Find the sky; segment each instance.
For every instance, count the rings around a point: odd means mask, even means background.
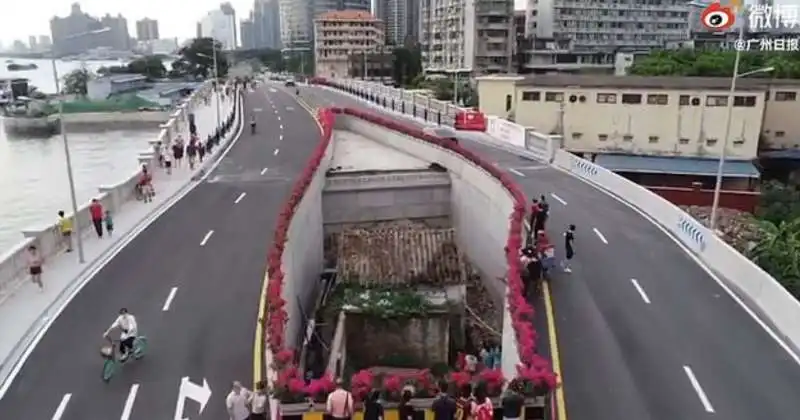
[[[158,20],[161,38],[177,37],[182,38],[192,38],[195,34],[196,23],[209,11],[219,7],[221,0],[195,0],[189,1],[167,0],[83,0],[79,2],[83,11],[95,16],[101,16],[107,13],[114,15],[121,13],[128,19],[128,30],[135,37],[135,21],[147,17]],[[73,0],[28,0],[16,1],[6,0],[10,3],[0,8],[0,42],[8,47],[16,38],[26,43],[29,35],[50,35],[49,22],[54,15],[68,16]],[[248,15],[252,7],[254,0],[229,0],[237,12],[237,19]],[[515,0],[517,9],[524,8],[525,0]]]

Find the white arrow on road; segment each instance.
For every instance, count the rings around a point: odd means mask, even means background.
[[[175,411],[174,420],[190,420],[190,417],[183,417],[185,402],[187,398],[192,400],[200,404],[198,415],[202,413],[208,402],[212,393],[210,388],[206,379],[204,377],[202,386],[196,384],[190,381],[188,377],[183,377],[180,384],[179,393]]]

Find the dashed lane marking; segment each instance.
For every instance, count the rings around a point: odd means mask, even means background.
[[[246,192],[243,192],[235,199],[234,204],[238,204],[240,202],[245,198],[246,194]]]
[[[69,393],[64,395],[54,414],[52,418],[52,420],[60,420],[62,417],[71,398],[72,394]]]
[[[213,230],[209,230],[207,234],[205,235],[200,243],[201,248],[202,247],[205,246],[213,234],[214,232]]]
[[[168,311],[171,305],[171,304],[175,297],[178,289],[177,287],[172,287],[168,296],[166,299],[162,309],[164,312]]]
[[[267,173],[268,169],[267,167],[266,167],[262,169],[260,173],[261,175],[265,175]]]

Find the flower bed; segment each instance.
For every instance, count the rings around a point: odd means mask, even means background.
[[[522,231],[526,201],[525,196],[511,178],[476,154],[448,140],[428,134],[408,124],[354,109],[329,108],[319,110],[317,116],[323,131],[321,140],[293,189],[279,216],[268,260],[269,281],[267,286],[266,303],[267,313],[264,325],[268,348],[275,357],[274,367],[279,373],[272,392],[284,402],[290,402],[294,396],[304,396],[316,399],[332,390],[333,382],[330,376],[306,384],[294,363],[294,352],[285,347],[285,327],[288,317],[285,307],[287,302],[282,298],[284,274],[282,270],[282,259],[290,222],[301,200],[320,165],[330,141],[336,114],[344,113],[431,143],[456,152],[498,179],[514,198],[515,203],[513,212],[509,216],[509,234],[505,250],[508,269],[508,293],[507,300],[518,347],[520,363],[517,367],[517,378],[522,381],[531,394],[548,392],[556,387],[556,378],[551,369],[549,362],[536,353],[536,334],[532,323],[534,311],[523,295],[523,286],[518,257],[523,242]],[[323,79],[311,79],[312,83],[341,88]],[[361,383],[364,379],[355,374],[350,383]]]

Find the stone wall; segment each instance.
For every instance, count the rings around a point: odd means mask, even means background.
[[[391,361],[403,361],[402,365],[429,366],[438,363],[448,363],[450,322],[448,314],[431,314],[426,318],[403,318],[383,319],[355,313],[348,313],[345,327],[348,364],[355,367],[363,367],[383,365],[392,365]]]

